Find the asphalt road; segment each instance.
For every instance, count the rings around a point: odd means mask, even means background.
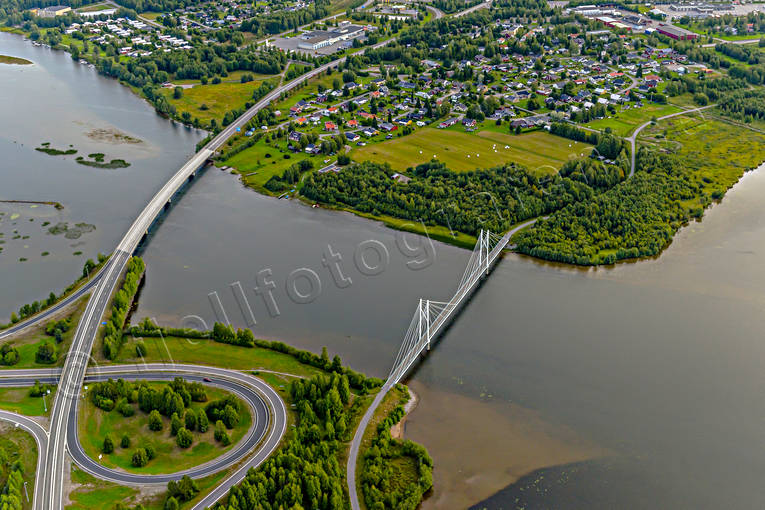
[[[44,428],[31,418],[6,411],[0,409],[0,420],[12,423],[18,428],[25,430],[33,436],[37,444],[38,452],[34,489],[32,493],[33,500],[35,503],[42,500],[43,494],[43,486],[39,483],[45,468],[44,456],[47,449],[48,435]]]
[[[52,306],[35,315],[16,324],[4,330],[0,331],[0,341],[16,334],[31,326],[46,320],[50,317],[88,293],[95,285],[103,274],[103,266],[97,273],[81,287],[68,296]]]

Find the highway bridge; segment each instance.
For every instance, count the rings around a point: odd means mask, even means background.
[[[47,443],[40,442],[40,462],[36,484],[34,509],[59,510],[63,507],[63,484],[65,465],[65,453],[69,440],[67,435],[73,435],[76,429],[72,424],[91,357],[90,356],[104,314],[127,263],[160,215],[172,202],[174,196],[204,168],[216,151],[260,111],[279,98],[282,93],[289,91],[305,81],[345,62],[346,57],[340,57],[274,89],[218,134],[178,170],[153,197],[137,217],[120,242],[110,258],[101,269],[99,275],[77,292],[77,298],[92,290],[87,306],[76,329],[70,349],[58,380],[58,387],[52,409],[50,431],[47,435]],[[231,486],[241,480],[246,473],[245,465],[224,481],[202,501],[208,507],[226,494]],[[41,321],[73,301],[74,297],[70,297],[50,309],[0,334],[0,340]],[[358,508],[355,483],[348,488],[352,491],[352,503]],[[369,48],[378,48],[396,40],[391,38]],[[359,445],[354,437],[354,470]],[[358,429],[362,432],[370,418],[365,415],[366,419]],[[442,330],[442,324],[435,323],[433,332]],[[441,16],[440,12],[431,11],[436,19]],[[363,54],[367,49],[362,49],[354,55]],[[0,377],[11,372],[2,370]],[[386,383],[385,391],[393,386]],[[17,418],[16,423],[21,423],[21,418]]]
[[[134,253],[142,239],[148,235],[150,227],[172,200],[173,196],[202,169],[217,150],[260,111],[277,99],[281,94],[290,90],[307,80],[343,63],[347,57],[342,57],[314,69],[294,80],[274,89],[223,130],[176,172],[154,196],[132,224],[103,269],[103,276],[97,281],[84,313],[78,325],[62,373],[51,417],[51,431],[46,453],[48,464],[42,481],[44,498],[39,507],[45,510],[58,510],[62,508],[66,437],[74,403],[80,394],[86,370],[101,321],[112,295],[130,257]],[[395,39],[391,38],[370,48],[382,47]],[[225,487],[224,494],[230,486],[224,483],[218,488]]]

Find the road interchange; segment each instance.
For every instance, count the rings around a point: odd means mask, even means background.
[[[230,391],[245,401],[252,411],[253,423],[244,438],[228,452],[209,462],[189,469],[169,474],[155,475],[143,475],[107,468],[88,456],[82,448],[77,432],[77,417],[79,397],[74,399],[75,403],[71,408],[68,423],[66,448],[73,460],[81,469],[98,478],[123,485],[143,486],[150,485],[163,485],[172,480],[178,480],[185,475],[195,478],[201,478],[237,466],[236,470],[220,483],[218,487],[191,508],[200,510],[211,505],[228,492],[230,487],[242,481],[250,468],[256,467],[269,457],[278,446],[286,428],[287,417],[284,403],[275,390],[258,378],[242,372],[212,367],[178,364],[146,364],[142,365],[119,365],[104,367],[92,367],[86,372],[85,383],[104,381],[110,378],[122,378],[128,380],[170,380],[179,376],[188,381],[195,381]],[[38,482],[45,477],[48,445],[51,436],[40,424],[28,417],[6,411],[0,411],[0,420],[7,421],[31,433],[37,442],[39,451],[35,491],[34,509],[45,503],[44,485]],[[46,384],[57,384],[61,369],[17,369],[0,371],[0,387],[18,387],[31,386],[37,381]],[[240,465],[236,466],[243,459],[247,460]]]

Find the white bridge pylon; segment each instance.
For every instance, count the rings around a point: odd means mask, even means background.
[[[486,230],[482,230],[479,236],[457,290],[449,302],[443,302],[425,299],[421,299],[415,312],[393,366],[386,382],[387,387],[391,387],[402,380],[423,352],[430,350],[432,344],[444,327],[454,316],[462,304],[469,296],[483,276],[487,275],[493,264],[509,241],[510,234],[501,237]]]

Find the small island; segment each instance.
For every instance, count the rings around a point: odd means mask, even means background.
[[[105,160],[105,155],[102,153],[93,153],[88,155],[89,160],[80,156],[76,158],[77,163],[88,166],[99,168],[103,168],[112,169],[129,167],[131,164],[122,159],[113,159],[107,163]]]
[[[34,63],[22,58],[5,55],[0,55],[0,64],[19,65],[30,65]]]
[[[52,156],[67,155],[72,155],[77,153],[77,149],[75,149],[70,145],[69,149],[62,150],[54,148],[50,146],[50,142],[43,142],[40,147],[35,148],[36,151],[42,152]]]

